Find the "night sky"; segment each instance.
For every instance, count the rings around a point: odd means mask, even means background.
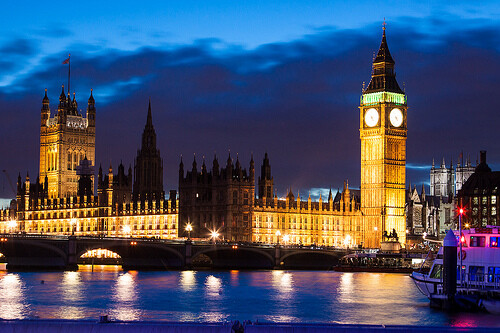
[[[164,165],[164,190],[176,189],[180,156],[189,170],[194,154],[200,167],[204,154],[210,169],[215,152],[224,165],[230,151],[247,168],[252,152],[256,163],[256,177],[260,176],[260,167],[265,151],[269,154],[275,186],[282,197],[289,186],[304,197],[310,190],[315,197],[320,189],[339,188],[347,178],[351,187],[360,187],[359,100],[363,82],[369,83],[372,58],[380,45],[384,16],[387,22],[388,45],[396,64],[397,79],[408,95],[407,183],[419,184],[429,181],[429,169],[434,157],[439,165],[444,156],[448,166],[452,157],[456,163],[461,151],[475,163],[480,150],[488,150],[488,161],[493,170],[500,170],[499,120],[500,72],[500,6],[494,1],[482,1],[480,5],[466,1],[443,2],[375,1],[237,1],[228,1],[191,1],[165,2],[109,1],[61,2],[24,1],[21,7],[13,1],[2,4],[4,14],[0,23],[0,170],[6,169],[14,183],[19,172],[35,178],[38,172],[40,111],[44,88],[48,89],[52,110],[56,110],[62,83],[67,85],[67,66],[61,63],[71,53],[71,92],[75,91],[80,108],[85,111],[90,91],[93,87],[97,110],[96,163],[106,169],[111,163],[115,169],[121,161],[128,167],[135,159],[146,117],[149,97],[152,105],[153,120]],[[13,197],[3,173],[0,177],[0,198]]]

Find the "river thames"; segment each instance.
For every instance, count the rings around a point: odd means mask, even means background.
[[[417,289],[408,275],[379,273],[344,273],[329,271],[213,271],[124,272],[117,266],[96,266],[93,273],[89,266],[81,266],[78,272],[33,272],[11,273],[0,270],[0,316],[4,319],[96,319],[101,315],[107,314],[112,320],[206,322],[224,322],[232,320],[247,320],[263,322],[287,322],[396,325],[482,326],[500,327],[500,321],[492,314],[449,314],[429,308],[428,300]]]

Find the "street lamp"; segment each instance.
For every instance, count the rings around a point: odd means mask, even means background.
[[[290,237],[288,234],[287,235],[286,233],[283,237],[283,241],[285,244],[286,246],[288,241],[289,241]]]
[[[190,240],[190,234],[192,230],[193,229],[191,224],[189,223],[188,223],[185,228],[185,229],[188,233],[188,240]]]
[[[281,234],[280,230],[277,230],[276,232],[277,240],[277,244],[279,244],[279,238],[281,235]]]
[[[348,249],[350,244],[351,238],[351,236],[350,235],[346,235],[345,239],[344,240],[344,244]]]
[[[211,237],[214,243],[215,243],[217,239],[219,236],[219,235],[218,231],[214,230],[212,231],[211,232]]]
[[[11,220],[8,223],[8,227],[9,227],[11,234],[17,227],[17,221],[15,220]]]
[[[122,229],[124,234],[127,235],[127,234],[130,235],[131,229],[129,225],[124,225]]]
[[[75,233],[75,229],[77,222],[76,218],[72,218],[70,221],[70,223],[72,227],[72,235],[76,234]]]

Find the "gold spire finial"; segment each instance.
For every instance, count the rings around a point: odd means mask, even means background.
[[[384,16],[383,27],[384,32],[386,29],[386,21]]]

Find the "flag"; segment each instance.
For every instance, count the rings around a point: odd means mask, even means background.
[[[70,58],[68,57],[67,59],[62,62],[62,64],[69,64]]]

